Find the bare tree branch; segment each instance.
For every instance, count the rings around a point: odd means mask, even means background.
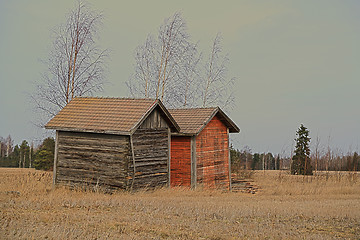
[[[169,107],[188,107],[217,105],[227,109],[232,108],[234,101],[234,96],[232,91],[235,78],[228,79],[226,75],[227,73],[228,56],[222,54],[220,33],[215,37],[210,56],[207,62],[202,63],[202,54],[198,50],[198,44],[193,44],[187,31],[186,24],[180,13],[176,13],[171,17],[165,20],[161,25],[156,39],[151,34],[147,37],[144,44],[139,46],[135,50],[135,72],[126,83],[132,96],[137,97],[155,98],[160,99]]]
[[[221,35],[217,34],[213,42],[211,53],[209,57],[208,61],[205,65],[205,71],[204,78],[203,82],[204,86],[202,90],[202,106],[205,107],[210,106],[215,104],[220,106],[226,109],[232,108],[234,103],[234,96],[232,91],[235,80],[235,78],[227,79],[227,66],[229,59],[227,55],[222,55],[221,39],[222,39]]]
[[[150,34],[143,45],[137,47],[135,51],[135,60],[136,62],[134,75],[126,83],[132,96],[137,97],[141,96],[160,99],[166,104],[174,106],[182,106],[187,104],[188,95],[191,91],[184,93],[185,88],[181,87],[186,80],[189,89],[191,76],[186,79],[183,77],[194,73],[192,73],[199,62],[200,55],[197,49],[197,45],[192,43],[187,32],[186,24],[180,13],[176,13],[171,17],[165,20],[161,26],[156,39]],[[179,94],[181,90],[183,94]]]
[[[103,89],[104,79],[105,63],[108,58],[108,51],[100,49],[95,42],[97,34],[103,18],[102,14],[92,11],[86,3],[79,1],[74,9],[69,13],[66,23],[58,27],[54,32],[54,38],[53,47],[49,54],[49,58],[45,62],[48,67],[48,71],[43,76],[40,82],[37,83],[36,91],[31,97],[36,109],[45,118],[39,121],[46,121],[57,113],[62,108],[76,96],[91,95]]]

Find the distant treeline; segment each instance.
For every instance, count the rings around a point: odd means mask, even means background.
[[[14,145],[14,142],[10,135],[6,138],[0,137],[0,167],[25,168],[33,168],[45,170],[49,170],[53,168],[53,163],[55,143],[53,138],[47,138],[43,140],[42,144],[38,146],[34,146],[34,144],[30,144],[24,139],[20,145]]]
[[[20,145],[15,145],[10,135],[6,138],[0,137],[0,167],[33,168],[45,170],[51,170],[53,167],[53,163],[55,146],[55,142],[53,138],[47,138],[38,146],[31,145],[24,139]],[[285,157],[268,152],[269,153],[252,153],[250,148],[246,146],[242,150],[234,149],[231,144],[230,153],[232,169],[235,172],[243,169],[254,170],[273,170],[290,169],[291,163],[291,157]],[[315,150],[311,155],[311,162],[312,170],[317,171],[360,171],[360,157],[357,152],[348,153],[346,154],[337,153],[329,149],[326,151],[319,151]]]
[[[245,147],[241,150],[235,149],[231,145],[230,152],[231,162],[233,171],[245,169],[252,170],[279,170],[283,169],[290,170],[291,162],[291,157],[283,157],[280,155],[275,155],[269,152],[267,153],[252,153],[250,147]],[[311,163],[313,171],[360,171],[360,157],[357,152],[348,153],[346,154],[336,153],[333,151],[329,150],[326,152],[321,154],[316,152],[311,155]]]

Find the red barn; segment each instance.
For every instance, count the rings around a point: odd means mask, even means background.
[[[170,113],[180,127],[180,133],[172,133],[171,142],[171,161],[170,166],[171,172],[170,176],[171,182],[171,186],[184,186],[195,187],[200,184],[208,188],[231,188],[230,174],[229,133],[238,133],[240,130],[236,125],[219,107],[215,108],[202,108],[180,109],[169,109]]]

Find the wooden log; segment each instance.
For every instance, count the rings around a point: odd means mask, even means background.
[[[65,132],[59,132],[58,149],[57,178],[57,182],[66,182],[94,184],[101,185],[116,186],[124,189],[128,187],[129,181],[129,136],[87,133]]]
[[[169,177],[168,176],[169,143],[168,128],[158,129],[139,129],[134,133],[132,137],[134,146],[135,168],[136,170],[133,188],[162,186],[168,184]],[[130,163],[130,169],[132,166]]]

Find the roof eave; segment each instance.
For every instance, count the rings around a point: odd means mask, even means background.
[[[172,136],[188,136],[189,137],[198,135],[195,133],[188,133],[174,132],[176,133],[171,133]]]
[[[103,130],[85,129],[70,128],[62,127],[57,127],[45,126],[45,129],[61,131],[74,132],[78,132],[95,133],[111,134],[114,135],[129,135],[131,134],[130,131],[121,131],[107,130]]]
[[[229,132],[232,133],[238,133],[240,132],[240,128],[223,112],[219,107],[217,112],[221,114],[224,119],[225,117],[225,119],[230,126],[231,127],[227,127],[229,128]]]

